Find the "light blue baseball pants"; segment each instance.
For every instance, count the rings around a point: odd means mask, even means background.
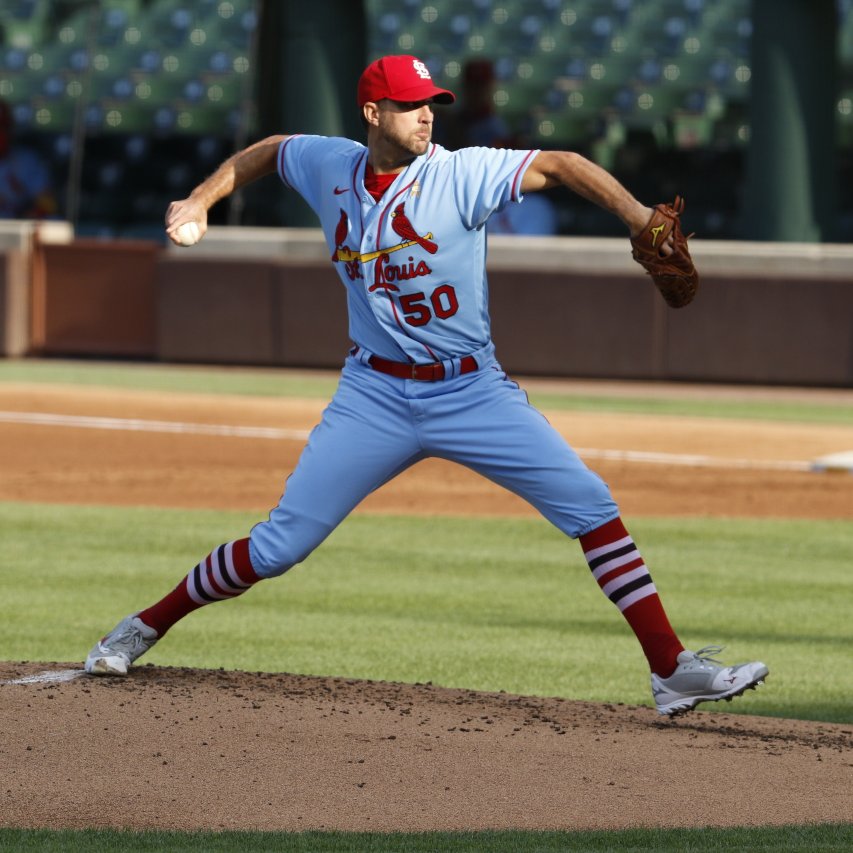
[[[306,558],[367,495],[421,459],[433,456],[461,463],[524,498],[566,535],[575,538],[618,516],[619,512],[606,484],[579,457],[494,360],[470,374],[435,382],[399,379],[375,371],[351,356],[346,359],[338,389],[310,437],[280,501],[267,520],[256,525],[250,534],[250,556],[255,572],[262,577],[278,576]]]

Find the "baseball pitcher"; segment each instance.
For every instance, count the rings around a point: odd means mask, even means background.
[[[316,213],[327,242],[330,260],[346,291],[351,343],[335,395],[309,439],[277,507],[244,538],[216,547],[162,600],[126,618],[92,648],[84,667],[92,675],[121,675],[177,621],[199,607],[241,595],[259,581],[279,576],[308,556],[365,496],[420,460],[432,456],[455,460],[523,497],[567,536],[578,539],[595,580],[631,626],[649,662],[653,698],[659,713],[671,716],[689,711],[702,701],[729,699],[762,682],[769,669],[760,661],[727,667],[714,659],[720,647],[686,651],[671,627],[650,574],[608,488],[533,406],[500,366],[490,334],[485,226],[490,216],[534,192],[562,185],[619,218],[625,225],[635,258],[647,268],[669,304],[679,308],[693,299],[698,278],[678,223],[684,202],[650,208],[638,201],[610,174],[574,152],[474,148],[448,151],[432,142],[434,106],[454,102],[454,94],[434,84],[427,66],[414,56],[386,56],[367,66],[356,90],[368,142],[299,134],[269,137],[233,155],[184,199],[171,204],[166,215],[166,232],[175,243],[189,245],[205,236],[209,208],[239,188],[271,172],[303,197]]]

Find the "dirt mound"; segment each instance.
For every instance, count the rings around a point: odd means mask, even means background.
[[[447,689],[431,686],[274,674],[139,666],[125,679],[95,679],[81,675],[78,664],[0,663],[0,760],[4,769],[0,825],[10,827],[418,831],[491,828],[548,829],[758,825],[849,820],[853,807],[853,728],[828,724],[700,711],[675,721],[661,719],[651,708]]]

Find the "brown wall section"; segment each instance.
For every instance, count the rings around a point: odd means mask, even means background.
[[[277,264],[276,279],[281,336],[277,364],[306,367],[339,368],[351,344],[348,334],[347,297],[345,289],[329,264],[313,265]]]
[[[274,303],[274,265],[267,262],[249,263],[225,260],[219,262],[184,260],[172,262],[161,260],[157,269],[157,356],[164,361],[186,361],[206,363],[273,364],[280,333]]]
[[[577,270],[497,269],[490,270],[490,308],[498,357],[511,373],[579,377],[853,386],[853,278],[836,272],[823,278],[801,276],[714,274],[704,276],[696,302],[682,310],[667,309],[647,277],[633,270],[592,276]],[[33,259],[32,353],[131,356],[171,361],[337,368],[349,347],[345,290],[326,261],[267,257],[202,256],[166,251],[156,244],[77,241],[69,245],[44,245]],[[10,284],[21,264],[7,252],[0,267],[0,341],[8,355]],[[23,317],[19,292],[15,317]]]
[[[853,281],[810,279],[743,279],[704,276],[700,295],[695,304],[678,312],[668,324],[666,375],[676,379],[712,379],[716,381],[796,384],[853,385]]]
[[[595,276],[538,272],[531,274],[515,270],[490,272],[490,308],[498,357],[506,369],[513,373],[579,377],[775,383],[780,384],[853,385],[853,281],[704,277],[697,302],[681,310],[667,309],[648,279],[634,275]],[[348,346],[345,291],[327,265],[268,262],[180,261],[165,259],[160,262],[159,357],[168,361],[200,361],[337,368]]]
[[[650,286],[639,277],[599,276],[538,272],[530,275],[519,271],[494,271],[489,274],[492,329],[498,357],[506,369],[516,373],[597,377],[647,378],[660,376],[663,371],[665,314],[666,307]]]
[[[329,367],[340,366],[348,347],[345,290],[329,268],[315,265],[303,266],[267,261],[195,260],[175,259],[165,256],[159,263],[157,273],[157,356],[164,361]]]
[[[114,241],[80,240],[68,245],[43,245],[36,251],[33,292],[32,343],[34,350],[43,354],[104,355],[135,357],[152,357],[156,354],[155,295],[155,267],[161,249],[158,244],[139,241]]]

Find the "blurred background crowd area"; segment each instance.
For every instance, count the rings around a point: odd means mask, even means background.
[[[706,238],[738,238],[745,152],[750,138],[750,0],[366,0],[365,62],[387,53],[413,53],[424,60],[437,80],[458,93],[460,101],[437,116],[436,139],[450,146],[481,144],[578,150],[613,172],[641,199],[653,204],[680,193],[689,199],[690,227]],[[28,207],[13,210],[8,178],[0,170],[0,217],[55,216],[72,220],[79,235],[162,239],[162,220],[169,201],[183,196],[230,153],[262,135],[257,92],[272,81],[259,79],[258,48],[263,9],[261,0],[4,0],[0,5],[0,116],[0,149],[19,148],[18,169],[33,172]],[[836,125],[841,187],[853,187],[853,0],[837,0],[839,65]],[[621,223],[564,191],[551,195],[552,216],[541,228],[559,234],[622,235]],[[259,210],[221,205],[211,220],[236,224],[275,224]],[[841,191],[839,238],[853,240],[853,198]]]

